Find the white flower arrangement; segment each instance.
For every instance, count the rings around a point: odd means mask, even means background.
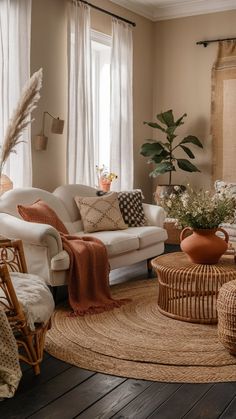
[[[214,194],[209,191],[195,191],[188,185],[185,191],[183,192],[176,187],[175,192],[168,196],[161,198],[160,203],[166,211],[169,218],[173,218],[177,220],[177,223],[183,227],[189,226],[195,229],[206,229],[217,228],[222,223],[230,223],[234,222],[236,211],[236,198],[231,194],[230,189],[226,187],[222,188],[219,192]]]
[[[112,182],[114,180],[118,178],[118,176],[114,173],[113,172],[109,172],[107,168],[106,168],[104,164],[102,167],[98,167],[96,164],[96,170],[98,178],[98,180],[103,179],[109,181],[107,182]]]

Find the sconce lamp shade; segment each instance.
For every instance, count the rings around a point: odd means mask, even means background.
[[[47,147],[48,137],[47,137],[43,135],[37,135],[35,138],[35,143],[34,141],[35,149],[38,151],[46,150]]]
[[[45,116],[48,115],[52,118],[52,121],[51,132],[55,134],[61,134],[63,133],[64,125],[64,120],[62,120],[58,117],[56,118],[48,112],[46,110],[43,114],[43,118],[42,129],[39,135],[36,136],[34,141],[35,149],[39,151],[44,150],[46,150],[47,146],[48,138],[44,134],[45,120]]]
[[[63,133],[64,125],[64,120],[62,120],[58,118],[53,118],[51,129],[51,132],[57,134],[61,134]]]

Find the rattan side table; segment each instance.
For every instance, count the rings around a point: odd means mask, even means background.
[[[236,279],[236,265],[233,260],[225,259],[221,259],[219,263],[215,265],[205,265],[195,264],[189,261],[188,257],[182,252],[177,252],[169,254],[163,255],[153,259],[151,263],[157,274],[159,286],[158,297],[158,308],[164,314],[175,319],[191,322],[200,323],[217,323],[217,315],[216,302],[219,290],[222,285],[227,282]]]
[[[236,281],[232,281],[229,283],[225,284],[221,287],[217,301],[218,321],[218,336],[220,341],[231,354],[236,355]]]

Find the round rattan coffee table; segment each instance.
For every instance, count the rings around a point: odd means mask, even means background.
[[[188,257],[182,252],[177,252],[159,256],[151,261],[152,265],[156,271],[159,285],[158,296],[158,308],[164,314],[175,319],[198,323],[217,323],[217,315],[216,302],[219,290],[222,285],[227,282],[236,279],[236,265],[233,259],[221,259],[219,263],[214,265],[205,265],[195,264],[189,261]]]

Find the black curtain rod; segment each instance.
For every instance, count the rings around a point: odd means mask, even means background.
[[[78,0],[85,4],[99,11],[109,15],[113,17],[123,21],[129,24],[130,24],[135,27],[136,25],[137,24],[133,22],[128,20],[104,9],[94,5],[84,0]]]
[[[209,43],[217,42],[222,41],[236,40],[236,38],[234,37],[230,38],[219,39],[209,40],[205,40],[196,42],[197,45],[204,45],[202,46],[207,47]]]

